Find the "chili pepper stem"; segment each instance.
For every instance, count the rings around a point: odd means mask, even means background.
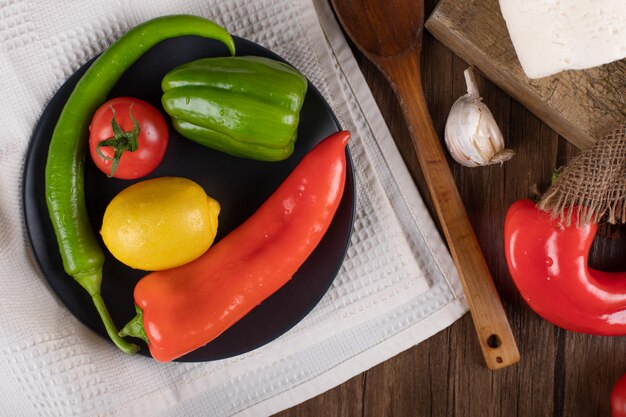
[[[137,312],[136,316],[132,319],[120,330],[118,334],[123,337],[128,336],[143,339],[146,343],[150,343],[145,332],[143,324],[143,313],[141,309],[137,306],[135,306],[136,312]]]
[[[99,268],[92,269],[74,274],[74,279],[89,293],[105,327],[107,333],[113,342],[124,352],[130,354],[136,353],[139,349],[137,345],[127,342],[118,335],[117,328],[112,319],[105,304],[100,292],[102,277],[102,270]]]
[[[134,354],[139,350],[139,346],[135,344],[127,342],[123,338],[119,336],[117,329],[111,317],[100,293],[94,293],[92,297],[93,302],[105,326],[107,333],[111,339],[119,349],[128,354]]]
[[[90,296],[100,292],[102,277],[102,272],[101,267],[97,267],[88,270],[74,273],[73,277],[81,286],[84,289],[88,292]]]

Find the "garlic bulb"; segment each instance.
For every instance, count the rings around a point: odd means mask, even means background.
[[[514,154],[513,150],[505,149],[503,136],[491,112],[483,102],[476,85],[472,69],[468,68],[464,72],[467,88],[467,93],[458,99],[453,105],[447,119],[445,129],[445,143],[452,157],[460,164],[470,167],[482,166],[504,162],[510,159]]]

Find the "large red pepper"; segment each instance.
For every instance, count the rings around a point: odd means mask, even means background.
[[[290,175],[254,214],[195,261],[174,269],[150,273],[138,282],[133,294],[139,315],[122,330],[123,335],[144,336],[154,359],[164,362],[173,360],[210,342],[243,317],[251,310],[289,281],[319,243],[329,227],[342,197],[346,176],[345,147],[349,139],[349,132],[342,131],[328,137],[307,154]]]
[[[588,254],[597,229],[596,223],[579,227],[575,226],[578,214],[572,212],[572,225],[568,226],[558,219],[553,219],[550,214],[538,209],[532,200],[520,200],[510,207],[506,216],[504,228],[505,252],[510,273],[520,293],[529,306],[542,317],[560,327],[573,331],[592,334],[607,335],[626,335],[626,272],[607,273],[588,267]]]

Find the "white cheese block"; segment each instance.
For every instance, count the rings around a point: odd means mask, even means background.
[[[502,13],[523,70],[529,78],[539,78],[569,69],[586,69],[622,59],[626,56],[626,0],[499,0]]]

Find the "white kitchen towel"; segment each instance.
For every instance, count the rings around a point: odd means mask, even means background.
[[[0,92],[0,122],[4,130],[0,138],[0,391],[0,407],[6,416],[178,416],[269,415],[315,396],[414,345],[451,324],[468,310],[454,265],[408,173],[326,0],[160,0],[110,1],[0,0]],[[330,104],[343,127],[353,132],[350,147],[355,166],[357,202],[354,230],[344,265],[327,294],[307,317],[279,339],[249,353],[214,362],[161,364],[142,356],[128,356],[78,322],[52,293],[34,259],[25,231],[21,202],[21,176],[30,135],[48,100],[70,74],[131,27],[155,16],[182,13],[202,15],[223,25],[232,33],[259,43],[287,59],[313,82]]]

